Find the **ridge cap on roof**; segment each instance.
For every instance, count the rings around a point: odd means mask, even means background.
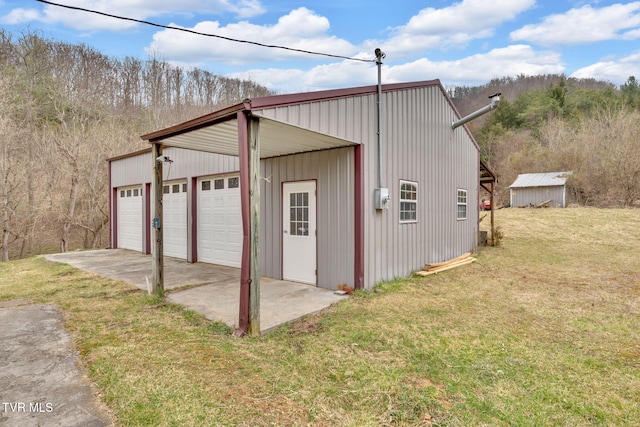
[[[250,103],[252,109],[256,109],[296,104],[361,95],[372,94],[377,92],[378,85],[363,86],[324,90],[318,91],[293,93],[258,97],[245,100],[245,102]],[[442,86],[439,79],[421,81],[400,83],[382,84],[382,92],[434,86]]]

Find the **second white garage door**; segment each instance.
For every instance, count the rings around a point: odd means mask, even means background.
[[[183,259],[187,259],[187,186],[186,182],[175,182],[163,185],[163,228],[164,242],[163,247],[164,255]]]
[[[134,187],[118,188],[117,213],[117,247],[142,252],[143,246],[143,202],[142,189],[139,185]]]
[[[241,263],[242,243],[242,225],[239,184],[239,176],[201,178],[198,183],[198,202],[197,225],[198,235],[197,239],[198,261],[234,267],[240,267]]]

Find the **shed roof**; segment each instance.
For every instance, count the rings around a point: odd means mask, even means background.
[[[556,186],[561,186],[565,185],[567,179],[572,173],[572,171],[567,171],[563,172],[536,173],[524,174],[520,174],[509,188],[537,187]]]

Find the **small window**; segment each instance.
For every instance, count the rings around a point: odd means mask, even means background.
[[[180,184],[173,184],[172,187],[172,193],[180,193]]]
[[[184,183],[182,185],[182,192],[185,193],[187,192],[187,185],[188,184]]]
[[[134,197],[138,197],[139,193],[139,189],[134,189],[133,191],[133,195]]]
[[[127,191],[127,197],[131,197],[132,193],[132,190],[130,189],[128,190]]]
[[[215,180],[214,181],[214,189],[218,190],[220,189],[224,189],[224,179],[217,179]]]
[[[166,186],[163,186],[163,194],[169,194],[170,192],[170,187],[168,185],[164,185]]]
[[[400,223],[412,223],[417,222],[417,182],[404,181],[400,180]]]
[[[301,192],[299,193],[290,193],[290,201],[289,205],[290,211],[290,235],[295,236],[309,236],[309,192]]]
[[[228,188],[238,188],[239,186],[239,177],[231,177],[233,178],[228,178]]]
[[[461,189],[457,189],[457,220],[463,220],[467,219],[467,190]]]
[[[210,180],[206,180],[201,182],[201,190],[203,191],[207,191],[211,190],[211,182]]]
[[[125,190],[121,190],[120,193],[120,197],[123,198],[125,197]]]

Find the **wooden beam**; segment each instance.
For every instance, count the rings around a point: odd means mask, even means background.
[[[163,163],[155,160],[162,155],[162,145],[158,143],[153,143],[152,148],[153,178],[152,183],[153,187],[154,207],[154,212],[152,224],[153,245],[152,252],[152,279],[150,293],[157,295],[162,298],[164,297],[163,238],[163,225],[162,220],[163,206],[162,202],[163,192]]]
[[[249,334],[252,336],[260,336],[260,264],[259,266],[260,250],[259,238],[260,230],[260,150],[259,119],[250,116],[249,121],[249,151],[248,149],[249,163],[250,223],[250,276],[249,307]]]

